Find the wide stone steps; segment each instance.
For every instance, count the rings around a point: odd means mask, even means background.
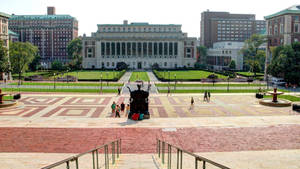
[[[156,162],[153,154],[121,154],[120,159],[117,161],[115,167],[114,165],[114,169],[159,169],[158,165]]]

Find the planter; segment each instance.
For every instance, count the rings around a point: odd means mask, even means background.
[[[300,105],[298,104],[293,104],[292,109],[295,111],[300,112]]]
[[[263,97],[263,95],[259,93],[256,93],[256,98],[258,99],[262,99]]]

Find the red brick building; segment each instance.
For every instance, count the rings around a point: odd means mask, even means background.
[[[69,42],[78,36],[78,21],[73,17],[69,15],[55,15],[55,7],[48,7],[47,11],[47,15],[13,15],[9,20],[9,29],[18,34],[20,42],[30,42],[39,48],[39,53],[42,59],[42,62],[48,64],[49,66],[52,61],[56,60],[60,61],[64,63],[68,61],[67,46]]]

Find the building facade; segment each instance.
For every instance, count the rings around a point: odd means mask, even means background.
[[[69,42],[78,36],[78,21],[73,17],[69,15],[55,15],[55,7],[48,7],[48,11],[47,15],[13,15],[9,20],[9,29],[19,35],[19,41],[24,42],[30,42],[34,45],[38,47],[40,56],[41,56],[42,60],[46,65],[50,65],[52,61],[57,60],[63,62],[68,62],[67,46]]]
[[[213,44],[217,42],[229,41],[238,42],[244,42],[245,40],[250,38],[253,34],[257,34],[266,29],[266,22],[263,20],[255,20],[255,15],[251,14],[231,14],[228,12],[216,12],[206,11],[201,13],[200,32],[200,43],[205,46],[209,48],[213,47]]]
[[[268,66],[271,61],[272,57],[271,48],[274,47],[282,45],[289,45],[293,43],[294,42],[299,42],[300,40],[300,5],[295,5],[286,9],[271,15],[265,17],[267,24],[267,36],[268,38],[266,54],[265,73],[265,80],[267,76],[267,75],[266,71]]]
[[[213,48],[209,48],[207,52],[207,64],[211,66],[216,70],[223,70],[223,68],[228,68],[231,61],[232,60],[234,60],[236,64],[236,70],[242,70],[243,68],[243,55],[240,51],[243,47],[244,46],[244,42],[216,42],[218,43],[214,43]]]
[[[189,67],[193,67],[196,60],[196,44],[197,38],[193,38],[187,37],[187,34],[182,32],[181,25],[175,25],[171,24],[167,25],[161,25],[145,23],[134,23],[128,24],[127,20],[122,24],[104,24],[98,25],[98,30],[89,37],[85,36],[82,37],[83,47],[83,68],[93,69],[106,68],[110,69],[115,68],[118,62],[124,62],[132,69],[150,69],[154,64],[158,64],[160,68],[170,68]]]
[[[0,41],[1,39],[4,43],[4,46],[9,47],[9,43],[8,28],[8,20],[10,16],[10,15],[0,12]]]

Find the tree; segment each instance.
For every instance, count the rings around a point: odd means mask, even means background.
[[[199,63],[200,62],[196,62],[194,66],[196,69],[207,69],[207,65]]]
[[[51,64],[51,69],[60,71],[64,69],[64,67],[62,63],[58,61],[53,61]]]
[[[158,63],[154,63],[152,66],[152,69],[155,70],[159,70],[160,68]]]
[[[205,65],[207,64],[206,59],[207,61],[207,48],[204,46],[198,46],[197,49],[197,58],[198,58],[197,62],[201,64]]]
[[[40,62],[41,58],[39,54],[37,52],[37,54],[33,60],[29,65],[29,69],[32,71],[36,71],[37,70],[41,67],[41,63]]]
[[[229,63],[229,67],[231,70],[235,70],[236,68],[236,64],[234,60],[231,60],[230,65]]]
[[[118,62],[116,66],[117,70],[126,70],[128,67],[128,65],[124,62]]]
[[[3,73],[8,72],[9,70],[9,65],[8,50],[4,45],[4,43],[1,39],[0,41],[0,71],[1,75],[0,76],[2,80],[3,78]]]
[[[81,54],[82,50],[82,43],[81,39],[77,38],[74,39],[68,44],[67,49],[68,55],[70,59],[72,59],[71,63],[70,64],[71,67],[75,69],[80,69],[82,64],[82,58]]]
[[[296,42],[291,45],[280,46],[278,47],[272,51],[272,56],[273,56],[270,64],[267,69],[268,73],[272,75],[272,76],[284,78],[285,81],[289,83],[295,84],[299,84],[300,80],[300,43]]]
[[[28,42],[13,42],[15,43],[11,43],[9,51],[10,51],[10,59],[13,72],[18,73],[19,75],[19,80],[23,72],[25,72],[28,68],[28,66],[33,60],[37,55],[38,49],[37,47]]]
[[[250,39],[246,40],[244,46],[241,51],[243,53],[244,57],[244,64],[251,69],[249,70],[254,73],[254,76],[256,76],[257,70],[261,70],[256,68],[258,68],[263,67],[265,59],[265,53],[264,51],[259,49],[262,44],[266,42],[266,37],[262,35],[259,35],[255,34],[251,36]]]

